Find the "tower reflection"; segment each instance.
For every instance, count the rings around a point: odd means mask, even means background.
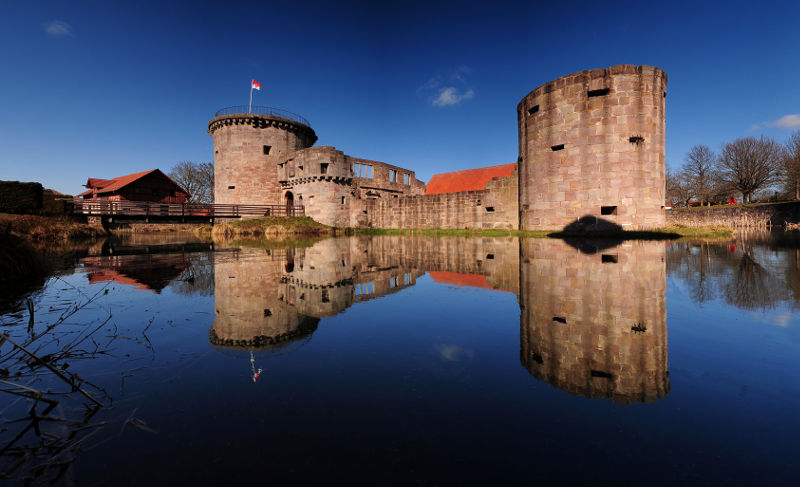
[[[663,242],[630,241],[592,254],[589,247],[576,248],[562,241],[547,239],[528,239],[521,242],[520,286],[521,328],[520,360],[523,366],[536,378],[570,393],[590,398],[608,398],[619,403],[650,402],[664,397],[669,390],[667,354],[665,247]]]

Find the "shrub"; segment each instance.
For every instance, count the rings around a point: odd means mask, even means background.
[[[40,183],[11,181],[0,181],[0,212],[20,214],[23,213],[31,213],[42,208],[42,202],[43,188]]]

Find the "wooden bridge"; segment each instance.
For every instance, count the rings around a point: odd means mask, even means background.
[[[305,216],[304,207],[300,205],[241,205],[233,204],[165,203],[141,201],[80,200],[79,200],[71,200],[72,214],[90,217],[101,217],[109,219],[133,219],[149,221],[153,220],[162,221],[169,220],[192,221],[212,221],[217,218],[263,217],[274,216]]]

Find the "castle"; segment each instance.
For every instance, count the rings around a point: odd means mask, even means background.
[[[220,110],[207,126],[214,141],[215,203],[302,205],[307,215],[322,223],[337,226],[389,228],[416,228],[558,230],[566,227],[588,229],[619,228],[632,231],[664,225],[665,107],[667,76],[661,69],[649,66],[619,65],[575,73],[542,85],[525,96],[518,105],[519,157],[516,164],[474,170],[472,180],[480,185],[447,184],[466,171],[436,175],[438,191],[416,179],[414,171],[381,162],[351,157],[332,147],[312,147],[318,138],[306,119],[289,112],[260,106],[245,114],[245,106]]]

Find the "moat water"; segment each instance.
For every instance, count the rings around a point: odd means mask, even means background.
[[[25,298],[0,317],[1,329],[12,339],[0,345],[0,468],[9,482],[103,485],[367,484],[372,485],[797,485],[800,439],[800,242],[788,233],[744,235],[725,243],[569,241],[547,239],[386,237],[326,239],[295,248],[275,243],[213,244],[139,235],[85,249],[30,297],[32,324]]]

